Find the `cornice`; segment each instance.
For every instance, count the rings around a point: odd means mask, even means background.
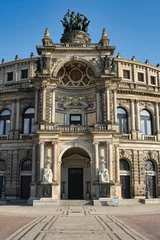
[[[140,62],[132,60],[130,60],[122,58],[115,58],[113,59],[117,62],[126,63],[133,65],[141,66],[146,68],[150,68],[160,72],[160,68],[152,65],[150,64]]]
[[[40,55],[42,51],[45,52],[55,52],[53,53],[60,52],[90,52],[109,51],[112,56],[116,47],[114,46],[108,46],[104,47],[100,46],[97,44],[92,44],[88,45],[82,44],[65,44],[65,45],[60,44],[56,44],[52,46],[43,47],[45,46],[36,46],[38,54]]]

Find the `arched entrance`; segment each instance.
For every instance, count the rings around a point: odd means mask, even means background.
[[[153,161],[151,160],[147,160],[146,163],[146,167],[145,172],[146,180],[145,178],[146,182],[146,187],[147,187],[149,192],[149,196],[152,198],[156,198],[156,176],[155,165]]]
[[[78,147],[74,147],[69,149],[64,153],[62,157],[61,174],[61,198],[64,199],[89,199],[90,197],[90,189],[91,175],[90,158],[88,154],[84,149]]]
[[[130,184],[131,180],[130,176],[131,174],[130,170],[130,166],[127,160],[125,159],[121,159],[120,162],[120,181],[122,186],[121,189],[121,194],[122,198],[127,199],[127,198],[131,198],[131,191],[130,187],[131,188]]]
[[[24,160],[21,164],[20,169],[21,182],[20,197],[22,199],[28,199],[30,196],[30,186],[32,175],[32,161],[29,159]]]

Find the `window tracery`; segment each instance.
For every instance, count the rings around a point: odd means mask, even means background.
[[[59,70],[57,75],[61,78],[62,85],[69,86],[85,86],[90,85],[93,78],[94,78],[94,74],[91,68],[86,63],[78,62],[70,62],[66,64]]]

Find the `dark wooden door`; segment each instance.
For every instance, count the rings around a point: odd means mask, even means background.
[[[2,192],[3,180],[3,176],[0,176],[0,199],[1,197]]]
[[[152,198],[156,198],[156,177],[154,176],[148,176],[149,183],[150,197]]]
[[[21,176],[21,197],[20,195],[21,199],[28,199],[30,196],[30,190],[31,176]]]
[[[130,176],[120,176],[120,181],[122,185],[121,190],[122,198],[130,198],[131,197],[130,190]]]
[[[83,199],[83,169],[81,168],[69,168],[68,171],[68,199]]]

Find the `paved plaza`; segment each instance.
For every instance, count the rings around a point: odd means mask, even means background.
[[[139,205],[112,207],[77,206],[53,207],[40,207],[18,206],[7,206],[0,206],[0,239],[2,240],[6,239],[11,240],[50,240],[48,239],[57,240],[75,240],[79,239],[84,240],[132,240],[160,240],[160,234],[159,226],[160,218],[160,205]]]

